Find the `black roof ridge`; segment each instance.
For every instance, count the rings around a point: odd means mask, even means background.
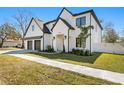
[[[74,30],[74,27],[71,25],[64,19],[60,17],[60,18],[69,28]]]
[[[96,21],[102,30],[103,28],[95,13],[93,9],[88,10],[83,12],[73,14],[73,16],[76,16],[84,14],[90,12],[93,16]]]
[[[56,19],[46,22],[45,24],[48,24],[52,22],[57,21],[57,20],[63,11],[64,10],[68,11],[72,16],[74,14],[66,8],[64,6],[63,8]]]
[[[44,23],[44,25],[46,25],[50,23],[55,21],[55,23],[51,30],[53,29],[57,22],[60,18],[60,16],[64,9],[69,12],[72,16],[76,16],[90,12],[93,16],[96,21],[102,30],[103,28],[95,13],[93,9],[88,10],[83,12],[73,14],[72,12],[67,9],[68,8],[63,7],[63,8],[56,19],[46,22],[43,21],[38,18],[39,21],[45,22]],[[31,20],[32,20],[35,19],[33,20],[37,19],[37,18],[32,17]],[[26,36],[27,31],[26,32],[25,34]],[[27,30],[29,28],[25,29]],[[31,22],[31,21],[30,20],[30,22]],[[29,24],[30,26],[30,23]],[[29,27],[29,26],[28,25],[28,27]]]
[[[74,15],[72,16],[76,16],[86,13],[94,11],[92,10],[94,9],[90,9],[82,12],[72,14]]]
[[[45,22],[45,24],[48,24],[53,22],[57,20],[55,19],[53,19],[53,20]]]

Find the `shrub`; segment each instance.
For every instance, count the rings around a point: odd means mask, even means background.
[[[73,48],[72,50],[72,54],[75,54],[75,49]]]
[[[84,56],[84,52],[85,54],[84,50],[81,50],[80,53],[81,56]]]
[[[90,56],[91,55],[89,50],[86,50],[84,54],[86,56]]]
[[[78,48],[76,51],[75,49],[75,54],[78,55],[82,54],[81,53],[81,52]]]
[[[78,55],[83,55],[83,50],[76,49],[72,49],[72,53]]]
[[[44,51],[48,52],[54,52],[54,50],[49,44],[47,47],[47,50]]]
[[[76,49],[72,49],[72,54],[84,56],[90,56],[91,55],[89,50],[82,50]]]

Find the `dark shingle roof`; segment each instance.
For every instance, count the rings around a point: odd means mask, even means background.
[[[59,19],[57,19],[55,24],[53,26],[51,30],[51,32],[59,20],[62,20],[65,25],[69,27],[69,28],[74,30],[74,27],[73,27],[65,20],[59,17],[57,18]]]
[[[34,20],[41,30],[42,31],[45,33],[49,33],[50,34],[51,33],[47,27],[45,25],[42,20],[40,20],[36,18],[32,18],[26,30],[25,34],[25,36],[27,32],[29,27],[32,22],[32,20]]]
[[[50,34],[51,33],[46,25],[44,23],[43,32],[45,33],[49,33]]]
[[[61,18],[60,17],[60,16],[64,9],[68,11],[72,16],[76,16],[81,15],[87,13],[91,13],[94,18],[102,30],[103,28],[98,19],[94,11],[92,10],[85,11],[80,13],[75,14],[71,14],[73,13],[68,10],[69,9],[63,8],[58,17],[57,18],[57,19],[50,21],[49,21],[45,23],[44,24],[42,27],[41,23],[42,25],[43,21],[38,19],[38,20],[34,18],[32,18],[29,24],[25,34],[26,35],[28,29],[32,21],[32,20],[36,20],[35,21],[43,32],[46,33],[51,33],[49,29],[48,29],[46,25],[50,23],[55,22],[55,23],[52,28],[51,31],[53,29],[59,19],[61,19],[63,22],[64,23],[71,29],[74,29],[67,21]]]
[[[73,27],[65,20],[61,18],[60,18],[70,29],[74,30],[74,27]]]
[[[52,20],[45,23],[46,24],[48,24],[56,21],[56,19],[54,20]]]

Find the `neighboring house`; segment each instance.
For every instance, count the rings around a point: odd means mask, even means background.
[[[93,51],[94,51],[93,46],[94,43],[101,43],[102,33],[102,27],[98,19],[93,10],[91,10],[83,12],[77,14],[73,14],[68,10],[65,8],[63,8],[61,12],[57,18],[56,20],[53,20],[45,23],[41,20],[33,18],[31,20],[28,27],[26,32],[25,35],[25,49],[38,50],[42,50],[40,51],[46,50],[48,45],[49,45],[54,48],[55,51],[63,51],[64,47],[66,52],[72,51],[73,47],[75,49],[82,49],[82,43],[79,37],[78,37],[81,32],[79,28],[76,26],[87,26],[91,25],[95,28],[90,30],[89,29],[89,33],[91,33],[91,36],[88,37],[86,41],[86,49]]]
[[[22,43],[22,42],[23,41],[19,40],[8,39],[4,41],[3,46],[4,47],[21,47]]]

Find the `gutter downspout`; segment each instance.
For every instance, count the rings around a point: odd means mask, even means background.
[[[44,50],[44,32],[43,34],[43,52]]]
[[[69,30],[71,29],[68,29],[68,53],[69,51]]]

